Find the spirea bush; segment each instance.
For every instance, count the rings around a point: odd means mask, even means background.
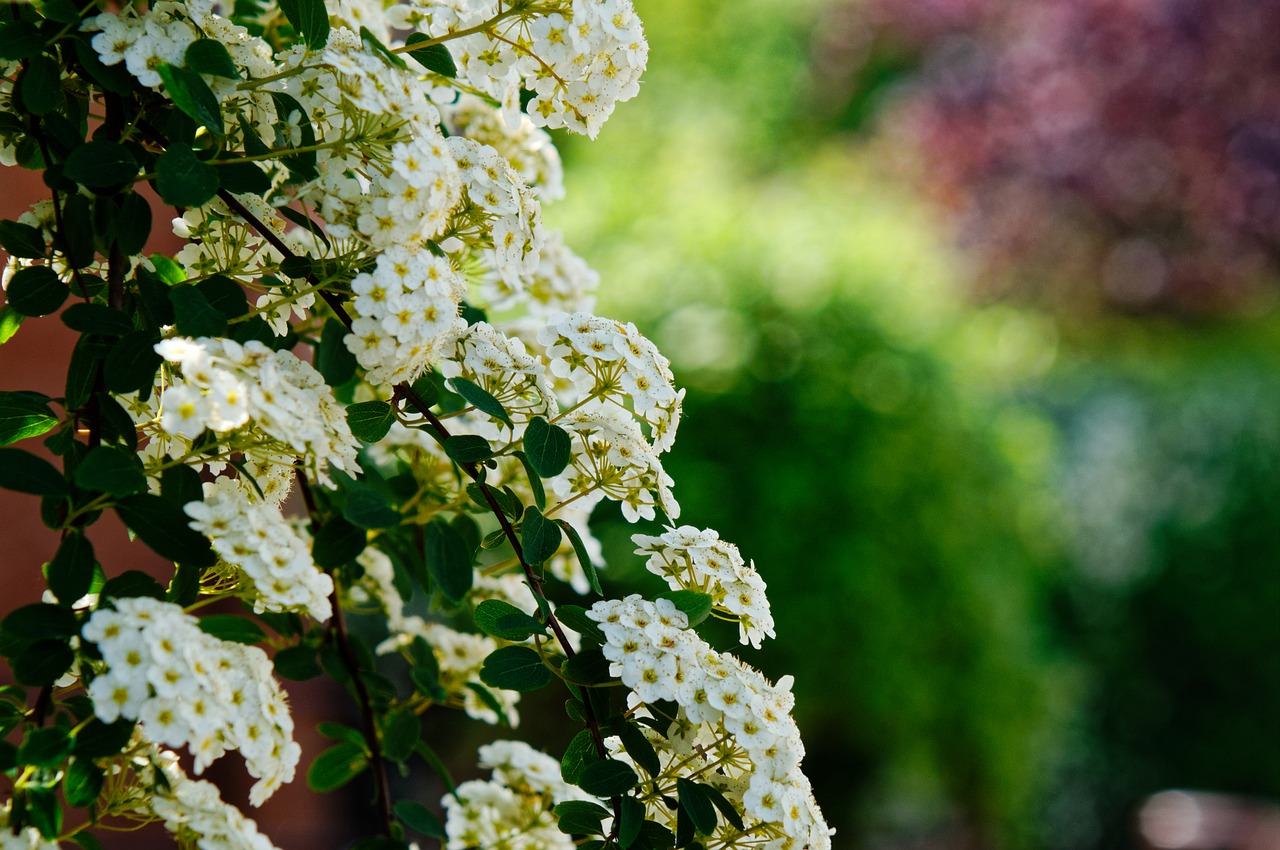
[[[368,772],[376,795],[360,847],[396,848],[426,836],[449,848],[829,848],[830,835],[805,779],[788,678],[774,682],[695,631],[708,616],[736,623],[744,646],[774,636],[764,582],[751,564],[714,531],[675,525],[681,513],[661,458],[675,442],[683,401],[664,356],[631,324],[592,313],[596,274],[540,223],[540,204],[562,195],[561,166],[548,127],[595,135],[616,104],[636,95],[648,48],[630,0],[419,0],[385,7],[379,2],[156,0],[148,4],[6,3],[0,30],[0,160],[42,174],[49,196],[0,228],[6,263],[0,342],[59,321],[78,333],[63,395],[0,392],[0,486],[39,498],[43,522],[60,538],[43,602],[16,609],[0,623],[0,649],[17,684],[0,689],[1,848],[95,847],[94,830],[161,820],[182,846],[271,848],[271,840],[196,773],[235,750],[254,779],[253,806],[302,774],[315,793],[329,793]],[[422,732],[444,710],[515,728],[524,692],[559,687],[576,734],[563,753],[508,739],[480,748],[478,762],[493,778],[455,784]],[[604,499],[646,527],[633,540],[656,578],[652,597],[609,598],[600,582],[601,552],[586,520]],[[359,725],[321,724],[333,744],[305,765],[280,680],[323,676],[333,678],[358,706]],[[167,582],[96,557],[88,528],[108,511],[174,568]],[[395,799],[388,772],[436,771],[449,791],[443,800]],[[145,252],[152,236],[168,228],[183,244],[174,255]],[[375,641],[346,623],[354,613],[383,623]]]

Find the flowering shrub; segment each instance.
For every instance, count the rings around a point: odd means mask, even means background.
[[[0,622],[0,649],[19,684],[0,691],[0,768],[9,779],[0,847],[92,846],[92,829],[158,819],[187,847],[271,847],[270,840],[208,782],[186,776],[177,751],[186,750],[195,773],[236,750],[255,779],[253,806],[295,777],[302,756],[279,678],[333,677],[359,706],[361,725],[322,724],[334,744],[304,767],[309,787],[322,794],[370,772],[378,809],[360,846],[393,849],[425,835],[450,848],[829,848],[830,836],[803,772],[789,689],[702,640],[694,629],[709,615],[738,623],[743,644],[774,636],[763,580],[715,531],[673,526],[680,512],[661,458],[675,442],[683,397],[663,355],[632,325],[593,315],[594,273],[541,224],[540,204],[563,193],[560,164],[546,127],[595,135],[616,104],[636,95],[648,48],[629,0],[415,0],[406,4],[173,0],[110,6],[12,3],[0,28],[0,160],[42,173],[51,196],[0,229],[7,262],[0,343],[31,318],[55,316],[78,334],[63,396],[0,392],[0,486],[41,498],[41,518],[60,538],[43,602],[17,609]],[[455,783],[422,736],[422,720],[454,708],[481,722],[518,724],[520,694],[559,684],[578,732],[564,753],[548,755],[520,741],[497,741],[478,753],[493,780]],[[671,588],[655,597],[553,604],[552,597],[602,596],[600,552],[586,519],[601,500],[617,501],[628,521],[663,521],[665,530],[633,539]],[[96,559],[88,528],[112,510],[138,541],[175,565],[168,583]],[[451,791],[441,802],[392,798],[387,765],[436,770]],[[175,212],[170,229],[185,243],[174,256],[143,253],[156,224],[142,182]],[[371,642],[347,628],[349,614],[378,616],[382,636]],[[196,614],[218,599],[241,605],[241,614]],[[12,445],[42,437],[47,455]]]

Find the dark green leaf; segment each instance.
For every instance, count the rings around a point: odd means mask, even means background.
[[[474,553],[480,548],[481,540],[480,530],[475,520],[465,513],[457,513],[449,522],[450,526],[462,537],[468,552]]]
[[[109,757],[122,751],[131,739],[136,722],[124,719],[108,724],[94,717],[76,733],[73,752],[76,758],[90,760]]]
[[[62,833],[63,813],[55,792],[51,789],[28,786],[26,790],[26,813],[31,825],[35,827],[45,839],[54,840]]]
[[[356,357],[347,347],[344,341],[347,332],[344,326],[336,319],[328,318],[325,323],[315,355],[315,365],[329,386],[336,387],[346,383],[354,376],[357,365]]]
[[[367,756],[363,748],[352,743],[342,742],[322,752],[311,765],[307,774],[307,784],[312,791],[325,792],[336,790],[364,771],[368,764]]]
[[[60,678],[70,669],[75,658],[74,653],[66,641],[42,640],[25,647],[11,659],[11,668],[16,679],[23,684],[35,687],[51,685]]]
[[[241,616],[229,614],[225,615],[206,615],[199,620],[200,629],[205,633],[221,640],[249,645],[257,644],[266,640],[266,634],[257,624]]]
[[[449,601],[460,602],[472,586],[474,575],[471,556],[462,537],[449,525],[437,519],[428,524],[423,530],[425,564],[433,584]]]
[[[534,469],[525,452],[520,449],[513,453],[521,461],[527,476],[535,503],[539,509],[545,511],[546,507],[546,501],[545,490],[540,477]]]
[[[609,670],[609,664],[600,649],[584,649],[565,661],[562,665],[561,670],[566,679],[577,684],[586,685],[593,685],[600,684],[610,681]]]
[[[224,136],[224,126],[220,108],[217,98],[199,73],[186,68],[161,62],[155,69],[163,81],[165,91],[177,107],[185,113],[200,126],[217,136]]]
[[[165,592],[164,600],[183,607],[190,605],[195,602],[199,595],[201,578],[204,572],[203,568],[184,563],[179,564]]]
[[[507,602],[500,600],[492,599],[481,602],[474,611],[474,618],[477,627],[486,634],[506,640],[515,641],[522,641],[537,633],[545,633],[546,625]]]
[[[605,644],[605,638],[597,623],[586,616],[586,611],[583,607],[574,605],[560,605],[555,610],[556,617],[559,621],[584,637],[595,641],[600,644]]]
[[[561,760],[561,774],[565,782],[573,785],[577,785],[586,766],[590,763],[600,760],[589,730],[583,729],[578,732],[570,742]]]
[[[439,378],[438,373],[428,371],[413,382],[410,388],[418,401],[425,407],[432,407],[439,401],[440,391],[437,382]]]
[[[76,303],[69,306],[60,316],[62,322],[70,328],[82,333],[92,333],[110,336],[120,336],[134,331],[132,323],[127,314],[120,310],[114,309],[102,304],[86,303]]]
[[[210,305],[228,320],[238,319],[250,310],[243,288],[230,278],[216,273],[194,285]]]
[[[47,41],[34,23],[18,20],[0,23],[0,59],[15,61],[29,58],[38,55],[43,51]]]
[[[0,221],[0,246],[13,257],[28,259],[39,259],[45,257],[48,250],[43,236],[40,230],[32,226],[14,221]]]
[[[7,639],[28,644],[46,640],[64,640],[79,633],[79,625],[71,611],[49,603],[34,603],[16,609],[8,614],[0,624],[0,629]]]
[[[105,775],[103,770],[88,760],[76,759],[69,766],[63,780],[63,788],[68,804],[73,807],[81,808],[88,807],[96,800],[102,788]]]
[[[712,609],[713,601],[710,595],[690,590],[677,590],[660,593],[656,598],[670,600],[678,610],[686,614],[690,628],[695,627],[706,619]]]
[[[95,571],[95,559],[92,544],[80,530],[71,531],[63,540],[48,567],[48,579],[49,587],[62,605],[69,607],[88,592],[92,583]]]
[[[133,452],[117,446],[100,445],[90,450],[75,470],[74,479],[77,486],[87,490],[108,493],[114,496],[125,496],[146,492],[148,488],[147,479],[137,455]]]
[[[556,520],[557,524],[569,539],[579,563],[582,568],[591,588],[596,594],[603,595],[603,591],[601,586],[597,569],[592,560],[581,537],[572,524],[564,520]]]
[[[215,162],[218,172],[220,187],[235,194],[265,195],[272,187],[272,178],[255,162]]]
[[[240,79],[240,74],[225,46],[215,39],[202,38],[193,42],[187,47],[184,57],[185,64],[190,70],[203,74],[231,79]]]
[[[577,723],[582,724],[586,722],[585,705],[581,700],[572,698],[565,701],[565,707],[566,715],[572,720]]]
[[[152,577],[138,570],[128,570],[106,581],[101,590],[103,596],[113,598],[130,598],[145,597],[160,600],[165,598],[165,589]]]
[[[362,751],[367,752],[367,745],[363,733],[359,730],[337,722],[327,721],[319,724],[317,730],[322,736],[335,740],[349,743],[362,749]]]
[[[677,779],[677,792],[680,807],[687,813],[697,831],[704,835],[710,835],[714,830],[717,823],[716,808],[701,786],[693,781],[682,777]]]
[[[483,462],[493,456],[493,451],[489,444],[484,438],[477,435],[464,435],[449,436],[443,443],[443,447],[447,455],[454,461],[460,464]]]
[[[48,115],[61,105],[62,96],[59,64],[46,55],[37,55],[28,60],[27,67],[18,78],[17,87],[18,98],[27,111],[38,116]]]
[[[62,474],[48,462],[24,450],[13,448],[0,448],[0,488],[36,495],[49,496],[61,496],[68,494],[68,485]]]
[[[525,562],[532,566],[541,564],[553,556],[559,548],[562,538],[560,527],[553,521],[545,518],[536,506],[529,506],[525,511],[521,527],[521,541]]]
[[[9,283],[6,293],[7,302],[13,309],[26,316],[43,316],[53,313],[63,304],[70,293],[68,286],[60,280],[51,267],[44,265],[24,267],[15,273]]]
[[[153,349],[158,340],[154,330],[141,330],[127,333],[113,344],[105,359],[103,377],[108,390],[117,393],[128,393],[151,388],[154,383],[155,375],[164,359]]]
[[[96,384],[100,368],[104,359],[114,342],[112,338],[93,335],[82,335],[74,346],[67,374],[63,406],[70,410],[81,408],[88,402]]]
[[[47,0],[39,5],[41,14],[46,18],[64,24],[79,24],[81,15],[80,8],[71,0]]]
[[[392,424],[396,421],[395,411],[387,401],[373,400],[349,405],[346,410],[347,422],[353,434],[364,442],[374,443],[380,441],[388,434]]]
[[[161,497],[149,494],[138,494],[125,499],[116,504],[116,510],[124,524],[149,547],[165,558],[179,562],[187,562],[194,566],[212,566],[217,560],[205,537],[189,528],[188,519],[180,506]]]
[[[724,794],[712,785],[703,783],[700,787],[703,792],[711,801],[720,812],[724,819],[740,832],[745,829],[744,822],[734,805],[726,798]]]
[[[63,251],[68,265],[75,269],[81,269],[87,266],[93,261],[95,255],[94,232],[90,200],[79,194],[70,194],[65,197],[62,210],[63,225],[60,231],[60,241],[56,239],[55,244],[59,245]],[[78,280],[76,295],[86,294],[80,287],[85,280],[101,282],[98,278],[83,276]]]
[[[456,64],[447,48],[442,44],[434,44],[408,51],[409,55],[425,68],[448,78],[454,78],[457,74]],[[406,43],[410,47],[415,44],[431,40],[429,36],[415,32],[408,36]]]
[[[160,196],[166,203],[179,207],[199,207],[211,200],[219,189],[219,175],[214,167],[198,159],[186,144],[174,144],[156,160],[156,187]]]
[[[630,847],[640,835],[641,828],[645,820],[645,806],[640,800],[630,796],[620,797],[621,815],[617,837],[619,846],[623,850]]]
[[[21,440],[45,434],[57,426],[59,421],[49,408],[47,397],[36,393],[16,391],[14,392],[0,392],[0,446],[5,446]]]
[[[70,841],[80,846],[84,850],[104,850],[101,842],[91,833],[82,831],[70,837]]]
[[[307,645],[300,645],[281,650],[276,654],[273,660],[275,672],[283,678],[298,681],[304,681],[320,675],[321,669],[318,663],[315,650]]]
[[[125,146],[116,142],[101,140],[95,140],[76,147],[68,157],[64,165],[64,176],[90,189],[102,189],[118,186],[131,181],[138,174],[139,166],[131,151]]]
[[[117,246],[124,255],[132,255],[140,253],[144,248],[151,231],[152,219],[151,208],[145,198],[134,192],[128,192],[121,198],[116,231]]]
[[[533,467],[542,478],[552,478],[564,471],[571,459],[571,437],[566,431],[558,426],[550,424],[543,417],[534,417],[527,426],[523,438],[523,448]]]
[[[386,528],[399,524],[402,518],[399,512],[389,505],[387,496],[372,484],[365,481],[352,481],[346,485],[346,503],[343,509],[343,514],[350,522],[364,529]]]
[[[471,381],[461,377],[454,377],[450,382],[452,389],[478,410],[504,423],[510,428],[515,428],[504,406],[491,394]]]
[[[412,753],[421,733],[421,726],[418,716],[411,710],[402,708],[391,712],[384,720],[382,726],[382,751],[384,756],[393,761],[405,761]]]
[[[553,677],[552,673],[543,663],[538,653],[530,648],[522,646],[508,646],[496,650],[486,658],[480,673],[480,680],[494,688],[523,692],[536,690],[549,684]]]
[[[281,0],[279,6],[292,26],[304,37],[307,47],[313,50],[320,50],[325,46],[330,30],[330,23],[327,11],[323,0]]]
[[[356,526],[340,517],[336,517],[323,525],[315,536],[312,547],[313,558],[317,566],[326,569],[336,568],[356,558],[364,549],[367,543],[367,534],[365,530]]]
[[[572,835],[587,835],[600,834],[602,822],[610,814],[607,810],[596,804],[585,801],[568,801],[556,805],[553,810],[558,820],[558,827],[561,832]]]
[[[197,337],[214,337],[222,335],[225,331],[227,323],[227,316],[211,304],[203,292],[194,285],[184,284],[168,289],[169,300],[173,306],[178,332],[186,336]]]
[[[393,810],[397,818],[408,828],[424,835],[442,839],[446,837],[444,830],[437,817],[429,810],[419,803],[409,800],[399,800],[394,806]]]
[[[641,835],[632,845],[632,850],[669,850],[676,846],[676,840],[669,828],[653,821],[645,821],[641,826]]]
[[[397,68],[404,70],[408,69],[407,63],[387,47],[365,26],[361,26],[359,32],[363,45],[381,56],[387,62]]]
[[[203,501],[203,487],[199,473],[190,467],[181,465],[166,468],[161,474],[161,493],[163,498],[175,504],[185,505],[193,501]]]
[[[578,785],[589,794],[600,797],[612,797],[624,794],[637,784],[639,778],[633,769],[625,763],[615,759],[607,759],[588,763],[583,770]]]

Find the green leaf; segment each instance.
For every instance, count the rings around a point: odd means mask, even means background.
[[[220,137],[224,135],[223,119],[217,98],[199,73],[186,68],[161,62],[155,69],[163,81],[165,91],[177,107],[195,121],[197,125],[202,126],[215,135]]]
[[[322,752],[311,765],[307,774],[307,786],[316,792],[329,792],[341,787],[365,770],[368,765],[368,758],[363,748],[352,743],[342,742]]]
[[[457,76],[457,67],[450,53],[444,44],[434,44],[408,51],[408,54],[426,69],[451,79]],[[432,40],[428,35],[416,32],[409,35],[406,41],[408,46]]]
[[[533,467],[542,478],[552,478],[564,471],[571,459],[571,438],[568,432],[558,426],[550,424],[543,417],[534,417],[527,426],[523,438],[523,448]]]
[[[561,832],[572,835],[586,835],[601,834],[602,821],[611,814],[599,805],[585,801],[568,801],[556,805],[553,810],[558,820],[558,827]]]
[[[55,792],[51,789],[28,786],[26,790],[26,812],[32,826],[36,828],[45,839],[56,840],[62,830],[63,813]]]
[[[513,453],[521,462],[525,470],[535,502],[539,509],[545,511],[546,507],[546,501],[545,490],[540,477],[534,469],[525,452],[518,450]]]
[[[14,337],[25,318],[26,317],[7,304],[0,308],[0,346]]]
[[[34,687],[41,687],[51,685],[65,674],[71,667],[75,658],[74,652],[65,641],[41,640],[26,646],[16,655],[11,658],[10,665],[15,678],[23,684]]]
[[[24,450],[13,448],[0,448],[0,488],[42,496],[62,496],[68,493],[68,485],[62,474],[48,462]]]
[[[408,69],[407,63],[383,44],[367,27],[361,25],[359,32],[363,45],[382,56],[382,58],[394,67],[404,70]]]
[[[27,66],[18,79],[16,88],[19,100],[29,113],[39,116],[44,116],[56,110],[62,104],[61,77],[59,64],[46,55],[37,55],[28,60]]]
[[[213,337],[220,336],[225,332],[227,321],[226,315],[213,306],[203,292],[189,283],[169,288],[168,295],[174,310],[177,329],[182,335],[194,337]]]
[[[253,645],[266,641],[266,635],[260,626],[242,616],[226,614],[228,615],[206,615],[199,620],[200,629],[207,634],[224,641],[249,645]]]
[[[567,604],[558,606],[555,610],[556,617],[559,621],[584,637],[603,645],[606,641],[603,633],[596,622],[587,617],[585,607]]]
[[[138,570],[128,570],[106,581],[101,589],[102,596],[116,598],[138,598],[143,597],[161,600],[165,598],[165,589],[152,577]]]
[[[578,732],[570,742],[561,759],[561,774],[565,782],[573,785],[577,785],[586,766],[600,759],[589,730],[583,729]]]
[[[411,710],[402,708],[393,711],[387,715],[382,723],[382,735],[381,739],[383,756],[393,761],[402,762],[409,758],[421,734],[421,725],[418,716]]]
[[[745,829],[744,823],[737,810],[721,791],[709,784],[704,783],[700,787],[703,792],[719,810],[722,816],[736,829],[740,831]]]
[[[630,847],[640,835],[641,828],[645,820],[646,809],[643,803],[635,797],[628,796],[620,798],[621,814],[617,838],[619,846],[623,850]]]
[[[44,50],[47,41],[36,25],[28,21],[17,20],[0,23],[0,59],[16,61],[36,56]]]
[[[460,602],[472,586],[474,578],[471,553],[467,549],[463,539],[453,527],[439,520],[434,520],[423,528],[423,540],[425,564],[433,585],[451,602]]]
[[[167,501],[184,506],[192,501],[203,501],[203,492],[202,481],[198,472],[190,467],[183,465],[167,467],[161,474],[161,494]]]
[[[126,255],[139,254],[144,248],[151,231],[152,219],[151,208],[145,198],[135,192],[128,192],[121,197],[116,234],[117,247]]]
[[[489,444],[484,438],[477,435],[464,435],[449,436],[443,443],[443,447],[447,455],[454,461],[460,464],[475,463],[487,460],[493,456],[493,450]]]
[[[455,377],[450,380],[451,388],[478,410],[504,423],[510,428],[514,429],[514,425],[503,405],[493,395],[469,380],[461,377]]]
[[[149,547],[162,556],[176,562],[188,563],[194,566],[212,566],[217,560],[206,538],[188,526],[188,519],[181,507],[159,496],[148,494],[139,494],[122,499],[116,506],[116,511],[126,526]]]
[[[28,259],[38,259],[45,258],[48,250],[43,236],[40,230],[32,226],[14,221],[0,221],[0,246],[13,257]]]
[[[202,206],[214,197],[219,187],[218,171],[212,166],[198,159],[186,144],[173,144],[156,161],[156,188],[161,198],[168,204],[185,208]]]
[[[677,792],[680,807],[686,812],[698,832],[704,835],[710,835],[715,829],[717,822],[716,808],[699,784],[691,780],[681,777],[677,781]]]
[[[9,613],[0,623],[0,630],[8,640],[19,643],[28,644],[48,640],[64,640],[79,633],[79,625],[74,615],[70,610],[48,603],[35,603],[20,607]]]
[[[90,450],[74,471],[74,480],[78,487],[88,490],[107,493],[116,496],[127,496],[148,491],[148,484],[142,466],[134,452],[115,446],[100,445]]]
[[[131,739],[136,721],[122,719],[109,724],[94,717],[76,733],[73,753],[75,757],[90,760],[109,757],[122,751]]]
[[[74,303],[61,313],[60,319],[67,327],[82,333],[91,333],[112,336],[120,336],[135,331],[128,315],[120,310],[114,309],[102,304],[86,303]]]
[[[185,64],[190,70],[203,74],[231,79],[240,79],[241,75],[225,46],[218,39],[200,38],[193,42],[187,47],[184,57]]]
[[[323,736],[330,739],[349,743],[360,748],[363,752],[368,752],[366,742],[362,731],[338,722],[327,721],[318,724],[317,731]]]
[[[296,681],[304,681],[319,676],[322,672],[317,660],[315,650],[311,647],[304,645],[299,645],[278,651],[273,660],[275,672],[283,678]]]
[[[215,161],[214,164],[218,170],[220,187],[236,194],[266,195],[272,187],[272,177],[254,162],[221,162]]]
[[[440,390],[437,384],[438,374],[429,370],[413,382],[410,388],[419,401],[426,407],[434,406],[440,400]]]
[[[690,628],[697,626],[709,616],[713,606],[713,601],[710,595],[696,591],[688,590],[675,590],[661,593],[656,598],[670,600],[678,610],[686,614]]]
[[[375,443],[381,440],[388,434],[392,424],[396,421],[394,408],[387,402],[379,400],[373,400],[349,405],[346,410],[346,420],[353,434],[364,442]]]
[[[62,213],[63,225],[59,232],[60,238],[55,238],[55,244],[62,248],[68,265],[75,269],[81,269],[87,266],[93,261],[95,254],[94,235],[95,231],[89,199],[77,193],[65,196]],[[89,276],[88,281],[101,280]],[[77,296],[85,293],[77,289]]]
[[[139,165],[129,148],[116,142],[101,140],[93,140],[77,147],[71,152],[64,165],[64,176],[90,189],[103,189],[120,186],[131,181],[138,174]]]
[[[600,797],[613,797],[623,795],[638,783],[639,778],[630,766],[616,759],[607,759],[592,762],[583,769],[578,785],[589,794]]]
[[[249,311],[249,306],[245,293],[241,286],[225,275],[215,274],[194,285],[210,305],[228,320],[238,319]]]
[[[108,391],[122,394],[149,389],[153,386],[156,373],[164,359],[153,348],[159,340],[153,329],[128,332],[112,345],[103,363],[103,377]]]
[[[584,649],[569,658],[562,664],[561,671],[565,678],[574,683],[582,685],[596,685],[610,681],[609,664],[600,649]]]
[[[440,822],[436,816],[422,804],[409,800],[399,800],[393,807],[394,814],[406,827],[421,834],[437,838],[444,839],[446,835]]]
[[[546,625],[512,605],[502,600],[491,599],[481,602],[474,611],[474,618],[477,627],[486,634],[509,641],[524,641],[534,634],[545,634]]]
[[[538,653],[532,649],[522,646],[508,646],[496,650],[486,658],[480,672],[481,681],[494,688],[524,692],[540,689],[550,683],[554,675],[544,664]]]
[[[200,581],[205,569],[187,564],[178,564],[168,586],[165,590],[164,601],[185,607],[194,603],[199,596]]]
[[[68,607],[86,594],[90,589],[95,571],[95,560],[94,551],[91,543],[80,530],[73,530],[63,539],[48,568],[48,579],[49,587],[61,604]]]
[[[94,390],[102,363],[114,341],[110,338],[93,335],[82,335],[76,342],[68,368],[64,395],[63,406],[69,410],[78,409],[87,404]]]
[[[529,506],[525,511],[521,527],[521,541],[525,562],[531,566],[542,564],[558,551],[562,538],[560,527],[554,521],[546,519],[536,506]]]
[[[324,524],[315,535],[312,547],[313,558],[317,566],[323,569],[333,569],[349,562],[357,557],[364,549],[367,543],[367,532],[340,517],[335,517]]]
[[[347,347],[344,341],[347,331],[339,321],[331,317],[326,320],[315,354],[315,365],[329,386],[336,387],[347,383],[355,374],[357,363],[355,356]]]
[[[303,36],[308,49],[319,50],[325,46],[330,30],[330,23],[327,11],[323,0],[280,0],[279,6],[289,22]]]
[[[556,520],[557,524],[569,539],[575,554],[593,592],[599,595],[603,595],[603,591],[601,586],[597,569],[592,560],[581,537],[572,524],[564,520]]]
[[[70,837],[70,841],[80,846],[84,850],[103,850],[102,844],[92,833],[84,832],[80,832]]]
[[[346,495],[346,502],[343,508],[343,514],[347,520],[364,529],[374,529],[391,527],[399,524],[402,519],[401,514],[388,504],[387,496],[372,484],[365,481],[351,481],[345,485]]]
[[[565,711],[567,716],[576,723],[581,724],[586,723],[585,704],[580,700],[571,698],[565,701]]]
[[[6,446],[19,441],[47,433],[57,426],[59,421],[49,407],[47,397],[37,393],[17,391],[0,392],[0,446]]]
[[[73,807],[81,808],[88,807],[96,800],[103,786],[105,775],[104,770],[86,759],[74,759],[68,768],[63,779],[63,788],[68,804]]]
[[[63,304],[70,293],[68,286],[60,280],[51,267],[44,265],[24,267],[15,273],[9,283],[6,293],[6,299],[9,306],[25,316],[32,317],[44,316],[54,312]]]

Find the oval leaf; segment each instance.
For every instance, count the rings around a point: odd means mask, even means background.
[[[550,424],[543,417],[536,417],[528,423],[523,439],[523,448],[532,466],[542,478],[550,478],[560,474],[567,466],[571,458],[571,437],[566,431],[558,426]]]
[[[53,313],[63,304],[70,293],[68,286],[60,280],[51,267],[41,265],[22,268],[13,275],[6,290],[6,298],[8,305],[23,315],[31,317],[43,316]]]
[[[24,439],[44,434],[56,427],[59,421],[48,406],[46,397],[35,393],[19,392],[0,392],[0,446],[5,446]]]
[[[388,402],[376,400],[350,404],[346,410],[346,419],[353,434],[362,441],[372,443],[382,440],[388,433],[392,425],[396,420],[394,410]]]
[[[544,664],[538,653],[532,649],[522,646],[509,646],[496,650],[487,657],[480,672],[480,677],[483,682],[491,687],[522,692],[536,690],[550,683],[553,677],[552,672]]]
[[[579,786],[588,793],[600,797],[611,797],[623,795],[638,783],[639,777],[629,765],[616,759],[609,759],[592,762],[585,767],[580,778]]]
[[[544,517],[536,506],[529,506],[525,511],[521,527],[521,541],[525,562],[532,566],[542,564],[555,554],[560,545],[562,537],[561,530],[557,523]]]

